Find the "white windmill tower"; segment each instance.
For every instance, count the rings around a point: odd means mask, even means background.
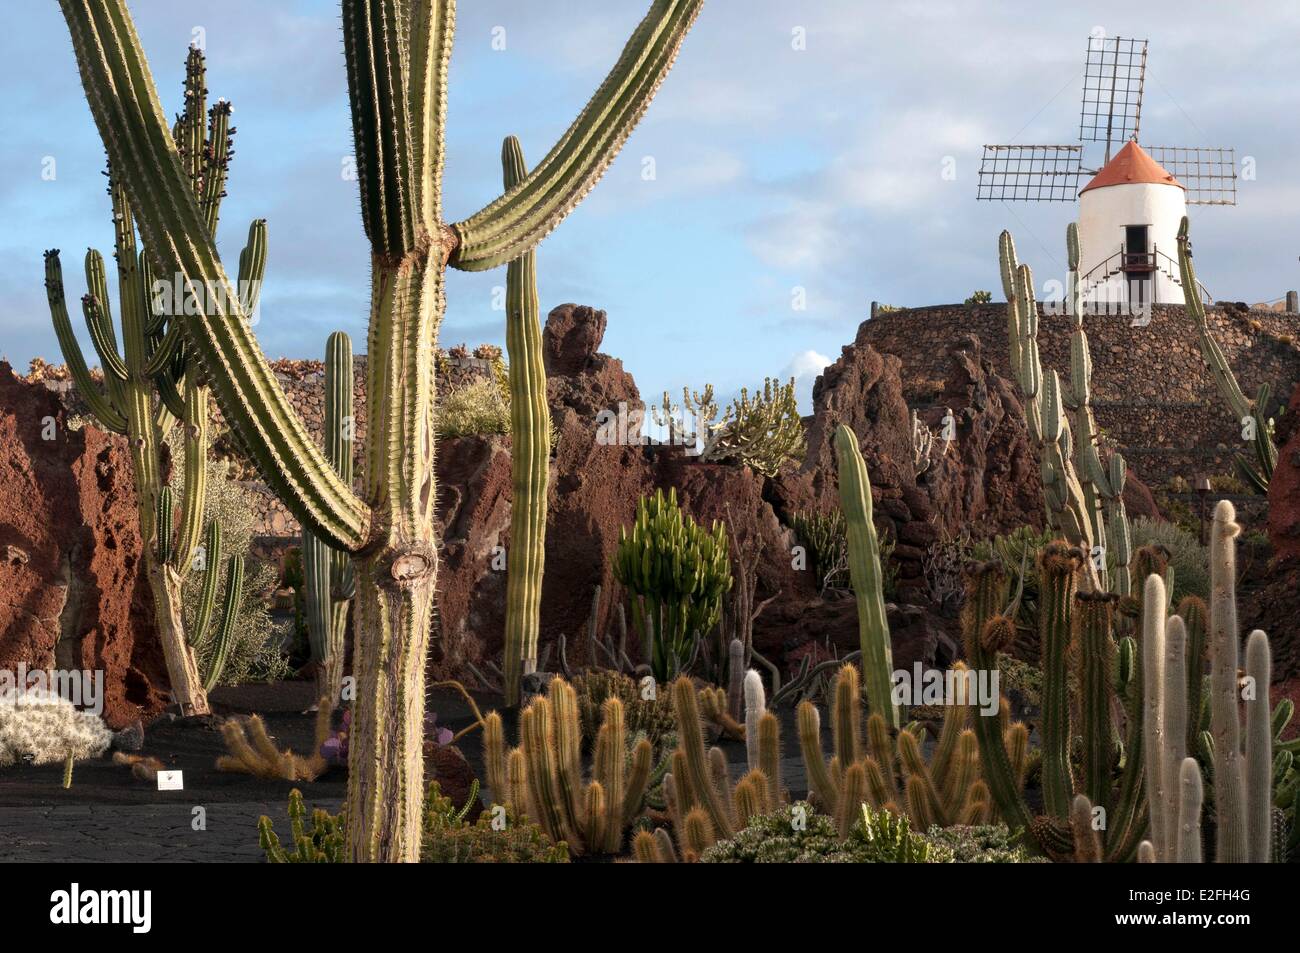
[[[1128,38],[1092,36],[1088,41],[1078,145],[985,145],[976,198],[1003,201],[1079,201],[1080,293],[1086,303],[1112,302],[1122,307],[1160,303],[1182,303],[1184,299],[1177,261],[1177,232],[1188,205],[1236,205],[1236,150],[1229,148],[1142,147],[1138,141],[1148,41]],[[1084,147],[1089,142],[1106,143],[1101,168],[1084,169]],[[1080,191],[1078,182],[1085,173],[1093,176]],[[1122,145],[1112,157],[1112,146]]]

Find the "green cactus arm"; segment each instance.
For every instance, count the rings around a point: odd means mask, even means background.
[[[183,482],[181,518],[173,555],[173,568],[182,575],[189,571],[202,530],[207,486],[207,457],[210,405],[208,390],[197,383],[197,375],[192,373],[186,377],[184,401]]]
[[[703,6],[703,0],[655,0],[646,16],[639,24],[610,73],[568,130],[528,176],[476,214],[452,226],[459,242],[448,263],[455,268],[472,271],[489,269],[509,261],[538,244],[582,200],[608,168],[648,106],[675,59],[680,46]]]
[[[1205,307],[1201,297],[1192,259],[1189,220],[1187,216],[1182,217],[1177,238],[1181,283],[1187,310],[1196,321],[1200,337],[1200,344],[1203,357],[1213,376],[1219,392],[1239,422],[1252,413],[1251,404],[1242,391],[1229,365],[1225,355],[1210,331]]]
[[[536,666],[545,552],[547,494],[550,448],[550,420],[542,346],[535,251],[529,251],[507,265],[506,338],[510,394],[512,491],[511,528],[512,557],[507,578],[507,602],[504,670],[506,705],[518,705],[520,677]],[[509,191],[526,177],[527,170],[520,144],[512,135],[503,142],[502,155],[504,187]]]
[[[207,224],[209,234],[216,237],[221,203],[224,198],[234,129],[230,125],[232,106],[228,100],[219,100],[213,107],[210,114],[208,132],[208,146],[204,154],[204,171],[202,181],[202,191],[199,200],[200,209]]]
[[[222,616],[216,636],[213,650],[208,662],[207,673],[204,679],[204,691],[210,691],[218,683],[228,660],[234,633],[234,626],[243,592],[243,583],[244,561],[243,556],[230,556],[227,572],[227,581]]]
[[[180,320],[174,320],[168,324],[161,340],[154,348],[143,369],[144,374],[151,378],[156,378],[168,369],[179,353],[183,336]]]
[[[105,300],[89,294],[82,297],[82,310],[92,343],[100,360],[106,381],[112,386],[120,386],[129,376],[126,364],[114,348]]]
[[[841,508],[845,516],[850,574],[857,602],[863,671],[866,679],[870,711],[883,715],[889,727],[896,729],[900,726],[899,712],[892,695],[892,645],[883,596],[881,569],[877,536],[873,523],[871,488],[866,466],[855,433],[842,423],[837,428],[834,439],[838,465]]]
[[[206,643],[208,630],[215,604],[221,564],[222,537],[220,524],[215,519],[208,524],[204,548],[204,560],[203,583],[195,623],[188,637],[192,646],[199,647]]]
[[[58,249],[45,251],[45,284],[52,321],[59,346],[75,386],[100,424],[112,432],[124,434],[127,428],[126,417],[118,408],[110,396],[102,392],[91,376],[80,347],[75,336],[67,308]]]
[[[174,501],[173,491],[170,486],[165,485],[156,493],[156,506],[155,525],[157,540],[157,562],[166,563],[170,560],[173,529]],[[149,538],[145,536],[146,546]]]
[[[342,7],[343,36],[364,227],[376,255],[399,257],[413,250],[421,239],[438,229],[438,184],[441,180],[445,118],[445,81],[455,23],[455,0],[430,0],[416,4],[405,0],[344,0]]]
[[[143,51],[124,0],[59,0],[69,30],[87,98],[113,168],[128,190],[142,235],[159,272],[179,275],[182,285],[201,287],[207,282],[226,293],[205,321],[184,321],[185,335],[210,379],[224,416],[238,431],[267,482],[302,522],[320,533],[328,542],[350,551],[359,548],[367,537],[370,509],[338,477],[291,408],[241,313],[195,198],[162,111]]]

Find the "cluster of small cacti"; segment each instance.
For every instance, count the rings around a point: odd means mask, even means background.
[[[892,733],[879,712],[868,716],[863,742],[859,674],[853,665],[844,665],[833,683],[830,709],[833,756],[826,762],[821,745],[821,723],[819,711],[811,702],[800,703],[797,712],[799,742],[812,794],[821,808],[833,817],[846,836],[862,803],[910,817],[918,830],[957,824],[971,826],[989,822],[993,812],[990,791],[981,778],[977,737],[969,727],[971,698],[961,698],[947,708],[933,753],[928,761],[924,755],[925,728],[916,722]],[[1020,753],[1016,773],[1023,785],[1028,733],[1023,725],[1008,726],[1009,747]],[[966,683],[960,676],[954,683],[962,693]],[[958,662],[958,672],[967,671]]]
[[[576,691],[563,678],[552,678],[547,695],[535,697],[519,716],[519,745],[508,751],[501,716],[493,711],[484,721],[484,761],[492,800],[538,825],[554,842],[564,841],[575,855],[615,854],[623,848],[627,827],[640,813],[653,766],[653,747],[645,737],[629,748],[622,702],[616,697],[605,699],[602,722],[594,742],[594,766],[591,779],[586,780],[582,765],[583,738]]]
[[[1246,640],[1245,681],[1239,677],[1239,636],[1236,601],[1236,537],[1240,531],[1233,505],[1227,500],[1218,503],[1211,528],[1209,634],[1209,731],[1201,731],[1201,693],[1191,691],[1191,669],[1199,677],[1202,665],[1194,639],[1189,640],[1187,621],[1177,615],[1165,619],[1164,581],[1153,575],[1148,579],[1146,604],[1154,609],[1144,619],[1144,661],[1148,686],[1145,713],[1146,780],[1150,804],[1150,848],[1143,853],[1156,862],[1197,862],[1202,859],[1201,820],[1205,797],[1201,768],[1187,742],[1194,729],[1212,787],[1215,824],[1215,859],[1219,862],[1272,862],[1274,856],[1274,784],[1281,762],[1275,766],[1275,714],[1270,707],[1271,657],[1267,635],[1256,629]],[[1239,710],[1245,702],[1245,737],[1243,742]],[[1278,748],[1276,756],[1289,763],[1289,752]],[[1205,624],[1203,619],[1193,621],[1198,628]]]
[[[112,740],[112,733],[98,715],[78,709],[68,700],[56,694],[32,688],[24,691],[0,695],[0,768],[20,763],[39,764],[59,763],[96,757],[106,751]]]
[[[724,524],[716,520],[707,531],[680,509],[674,488],[665,496],[661,490],[639,501],[636,520],[631,529],[622,528],[613,568],[614,576],[631,597],[633,630],[644,638],[643,651],[657,681],[668,681],[686,668],[694,656],[698,640],[718,622],[723,596],[732,586],[728,541]]]
[[[323,809],[317,808],[311,812],[310,826],[306,823],[307,812],[302,792],[295,788],[289,793],[288,810],[293,847],[289,851],[283,847],[269,817],[262,815],[258,821],[259,841],[268,863],[341,863],[347,860],[346,822],[343,815],[333,816]]]
[[[219,525],[209,524],[205,546],[200,547],[206,491],[210,397],[201,371],[183,342],[183,326],[195,312],[204,315],[211,302],[156,294],[152,259],[137,246],[135,213],[123,178],[110,160],[109,193],[112,199],[122,343],[119,354],[103,257],[91,248],[84,259],[88,292],[81,300],[87,326],[103,371],[104,390],[93,379],[74,334],[67,310],[59,252],[45,253],[45,285],[55,332],[75,386],[102,427],[129,437],[147,574],[154,603],[154,613],[174,698],[184,714],[208,714],[207,693],[217,682],[228,653],[242,588],[243,560],[239,555],[230,557],[222,615],[213,632],[209,630],[221,570]],[[230,103],[222,99],[208,111],[203,52],[194,46],[186,58],[185,105],[171,134],[206,235],[215,236],[231,151]],[[255,221],[240,259],[239,286],[247,312],[254,310],[265,267],[266,222]],[[182,430],[184,479],[179,526],[173,523],[177,500],[165,480],[165,438],[178,423]],[[205,573],[197,625],[187,634],[182,617],[181,588],[184,576],[194,567]],[[217,640],[205,674],[199,672],[194,649],[210,637]]]
[[[221,724],[221,731],[228,753],[218,758],[215,766],[221,771],[249,774],[258,778],[310,782],[320,776],[329,767],[321,749],[329,735],[330,720],[332,709],[328,699],[322,698],[317,709],[314,747],[309,755],[298,755],[290,749],[281,751],[270,736],[261,717],[254,715],[244,718],[229,718]]]
[[[666,390],[661,405],[650,407],[651,417],[657,425],[666,429],[669,442],[693,447],[702,462],[732,462],[747,466],[764,475],[774,476],[787,461],[801,461],[806,451],[804,428],[798,409],[793,377],[785,384],[766,377],[762,392],[751,396],[747,388],[742,387],[739,395],[720,417],[712,384],[707,384],[701,393],[684,386],[682,404],[675,404]]]
[[[1266,493],[1277,459],[1277,447],[1274,440],[1274,425],[1267,412],[1271,390],[1268,384],[1261,385],[1253,401],[1246,397],[1213,334],[1209,326],[1206,310],[1192,260],[1189,218],[1183,215],[1177,237],[1180,274],[1186,309],[1196,323],[1202,357],[1214,378],[1217,389],[1242,429],[1242,437],[1251,444],[1254,460],[1237,455],[1234,459],[1241,476],[1259,492]]]

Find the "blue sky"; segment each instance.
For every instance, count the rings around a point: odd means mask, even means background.
[[[1151,39],[1142,140],[1154,144],[1232,146],[1255,162],[1257,179],[1241,182],[1238,208],[1193,210],[1199,275],[1216,296],[1263,302],[1298,286],[1300,191],[1296,178],[1300,5],[1268,3],[1111,3],[1081,5],[933,0],[710,0],[657,100],[597,190],[540,248],[539,281],[543,310],[569,300],[605,308],[611,320],[603,349],[624,360],[647,396],[711,382],[724,395],[771,374],[800,373],[805,393],[821,364],[851,340],[872,299],[906,306],[961,301],[975,289],[997,290],[996,235],[1012,227],[1022,256],[1043,280],[1063,269],[1063,234],[1074,206],[976,203],[976,172],[984,142],[1072,143],[1077,135],[1084,45],[1092,30]],[[224,258],[235,261],[251,218],[269,218],[271,251],[258,335],[268,356],[316,357],[330,331],[340,327],[363,341],[369,264],[354,183],[340,173],[351,146],[337,4],[326,0],[134,0],[132,9],[168,111],[177,109],[185,48],[200,27],[208,52],[210,96],[234,100],[237,150],[219,238]],[[56,3],[25,1],[0,38],[0,351],[21,369],[33,355],[59,360],[41,285],[43,248],[63,248],[71,295],[81,291],[78,263],[86,246],[112,246],[101,154]],[[513,132],[534,161],[545,152],[594,90],[648,4],[641,0],[462,0],[452,67],[445,207],[451,220],[473,213],[500,190],[500,138]],[[442,344],[503,342],[503,314],[491,307],[505,271],[474,275],[451,272]],[[55,179],[41,177],[48,156],[55,160]]]

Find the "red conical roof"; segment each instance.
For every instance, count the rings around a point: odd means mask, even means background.
[[[1185,189],[1181,183],[1161,166],[1133,140],[1129,140],[1080,192],[1108,186],[1143,183],[1173,185]]]

